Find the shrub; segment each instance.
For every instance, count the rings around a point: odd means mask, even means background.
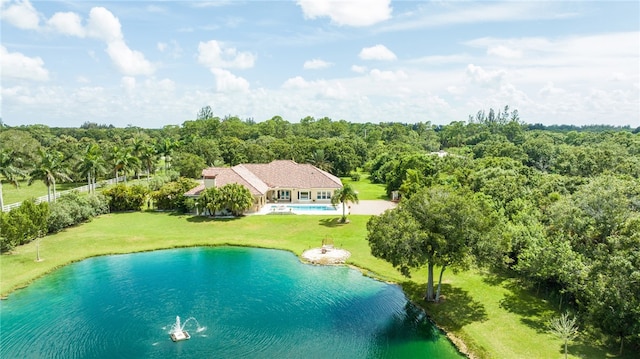
[[[50,211],[48,203],[44,202],[36,205],[34,199],[32,199],[24,201],[20,207],[14,209],[7,213],[3,213],[0,217],[0,251],[5,252],[13,249],[15,246],[25,244],[47,233],[47,221]]]
[[[103,195],[107,197],[110,211],[114,212],[121,211],[137,211],[141,209],[147,197],[149,190],[146,186],[138,185],[128,186],[124,184],[119,184],[103,191]]]
[[[354,181],[360,181],[361,177],[360,173],[356,172],[352,172],[350,175],[350,178]]]
[[[166,183],[163,187],[151,194],[157,209],[166,210],[179,210],[185,212],[193,208],[193,204],[186,203],[187,198],[183,194],[197,185],[196,181],[186,178],[179,178],[178,181]]]
[[[56,203],[51,204],[51,212],[48,219],[48,232],[53,233],[57,232],[65,228],[80,223],[88,221],[93,217],[103,214],[108,213],[109,209],[106,197],[100,194],[83,196],[76,192],[72,192],[61,196]]]
[[[148,183],[150,191],[157,191],[161,189],[163,185],[164,185],[170,181],[169,177],[164,175],[157,175],[153,177],[152,177]]]

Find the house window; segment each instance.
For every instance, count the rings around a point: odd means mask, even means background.
[[[318,191],[316,195],[316,197],[318,200],[325,199],[331,199],[331,196],[332,192],[330,191]]]
[[[290,200],[290,191],[288,190],[279,190],[278,193],[278,199],[285,200]]]
[[[302,191],[300,192],[299,193],[299,199],[302,200],[310,200],[310,192],[308,191]]]

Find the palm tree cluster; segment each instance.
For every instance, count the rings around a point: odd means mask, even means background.
[[[44,147],[38,143],[28,153],[15,151],[10,148],[0,146],[0,207],[5,204],[2,199],[2,183],[7,182],[17,188],[22,181],[26,181],[30,185],[36,181],[41,181],[47,186],[47,198],[49,202],[55,201],[57,186],[60,182],[78,182],[86,180],[89,192],[94,193],[99,180],[109,177],[124,178],[126,183],[127,176],[133,174],[139,178],[141,173],[146,172],[149,180],[149,174],[155,172],[155,166],[160,154],[168,158],[175,145],[171,140],[165,141],[158,146],[149,136],[136,136],[125,141],[117,140],[113,142],[84,139],[77,141],[72,139],[65,143],[62,139],[56,145]]]

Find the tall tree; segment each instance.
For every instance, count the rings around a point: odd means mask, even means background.
[[[157,144],[157,151],[162,157],[164,161],[164,170],[166,175],[171,160],[171,156],[173,152],[178,146],[178,142],[173,140],[170,138],[162,138]]]
[[[474,256],[479,260],[485,259],[485,254],[498,250],[497,245],[492,245],[489,234],[495,217],[484,199],[467,190],[444,187],[434,187],[423,189],[400,204],[399,208],[392,210],[379,217],[372,217],[367,225],[368,233],[367,238],[374,256],[387,260],[407,275],[410,270],[426,265],[428,270],[427,290],[424,299],[438,302],[443,273],[448,268],[457,269],[466,269]],[[433,275],[435,265],[441,268],[437,291],[435,294]],[[389,231],[395,226],[403,226],[408,233],[398,235],[397,231]],[[394,211],[401,212],[394,215]]]
[[[53,187],[53,196],[55,202],[56,194],[56,180],[65,181],[70,181],[71,179],[68,173],[68,169],[63,162],[63,156],[60,152],[54,151],[46,151],[42,148],[38,150],[39,157],[39,161],[34,169],[29,172],[29,177],[28,184],[31,185],[36,180],[42,180],[47,187],[48,202],[51,202],[51,190]]]
[[[4,205],[3,199],[2,184],[2,176],[5,179],[16,188],[19,186],[18,177],[23,176],[27,173],[18,166],[21,164],[21,159],[13,155],[13,153],[8,150],[0,149],[0,212],[3,211]]]
[[[147,180],[149,180],[151,172],[155,172],[155,164],[157,159],[156,152],[155,148],[151,145],[147,144],[140,149],[139,157],[142,166],[146,169],[147,175]]]
[[[341,188],[335,191],[335,192],[331,199],[331,202],[335,207],[339,202],[342,206],[342,212],[341,223],[347,223],[346,210],[348,203],[359,203],[358,195],[357,193],[350,184],[346,184]]]
[[[133,155],[131,147],[126,147],[114,146],[112,149],[112,165],[114,166],[114,170],[116,179],[117,179],[121,170],[123,175],[126,183],[127,180],[127,173],[132,170],[139,168],[140,164],[140,160]]]
[[[97,144],[91,144],[86,147],[81,161],[77,164],[76,169],[80,174],[87,177],[90,194],[95,192],[95,188],[97,176],[106,172],[105,165],[105,161],[100,148]]]
[[[327,158],[324,149],[316,149],[311,155],[307,162],[322,170],[327,172],[331,172],[332,168],[332,164]]]

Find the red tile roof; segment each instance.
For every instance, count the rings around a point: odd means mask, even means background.
[[[300,189],[313,188],[341,188],[342,184],[339,178],[310,164],[299,164],[293,161],[287,160],[277,160],[267,164],[241,164],[230,168],[212,167],[203,170],[202,174],[205,179],[210,179],[215,178],[218,187],[231,183],[238,183],[248,188],[253,195],[264,195],[269,189],[284,188]],[[187,194],[195,190],[191,189]]]
[[[184,194],[186,196],[199,196],[201,192],[205,189],[205,185],[203,184],[201,184],[191,189]]]
[[[290,160],[276,160],[266,164],[245,164],[244,166],[252,172],[263,181],[271,188],[341,188],[342,184],[339,178],[310,164],[299,164]]]

